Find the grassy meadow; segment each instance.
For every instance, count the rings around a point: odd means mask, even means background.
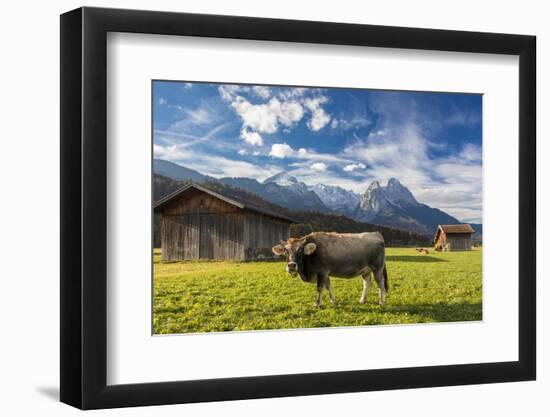
[[[317,288],[285,273],[285,262],[190,261],[167,263],[160,261],[160,250],[155,249],[154,264],[154,305],[153,309],[154,333],[161,334],[302,328],[462,321],[482,320],[482,253],[480,249],[467,252],[438,253],[431,251],[429,255],[420,255],[412,248],[386,248],[386,254],[390,288],[385,306],[378,305],[378,290],[374,280],[366,303],[362,305],[358,303],[362,289],[362,279],[331,279],[336,299],[335,306],[330,303],[327,290],[323,295],[323,304],[321,309],[314,307]]]

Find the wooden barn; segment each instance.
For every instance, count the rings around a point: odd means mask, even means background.
[[[472,236],[475,232],[470,224],[453,224],[451,225],[439,225],[434,238],[434,248],[438,251],[460,251],[471,250],[472,244]]]
[[[196,184],[189,184],[160,200],[154,206],[154,212],[160,214],[160,226],[162,257],[163,261],[172,261],[206,259],[214,259],[218,260],[231,259],[241,260],[274,257],[271,248],[282,240],[288,239],[290,231],[290,224],[295,222],[292,219],[219,194]]]

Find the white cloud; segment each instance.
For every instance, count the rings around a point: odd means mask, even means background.
[[[258,156],[261,155],[261,152],[259,151],[255,151],[251,154],[254,156]]]
[[[307,98],[303,101],[305,106],[311,113],[311,119],[307,123],[308,127],[313,131],[318,131],[328,124],[332,118],[324,111],[324,109],[320,106],[329,100],[324,96],[320,96],[313,98]]]
[[[284,143],[282,144],[273,144],[270,152],[269,153],[270,156],[277,158],[283,159],[287,157],[290,157],[294,155],[294,151],[288,144]]]
[[[298,156],[302,158],[306,158],[308,154],[307,150],[304,148],[300,148],[298,151]]]
[[[245,128],[244,127],[241,131],[240,136],[245,142],[251,145],[258,146],[262,146],[263,144],[263,140],[262,136],[258,133],[254,131],[251,131]]]
[[[263,99],[267,99],[271,96],[271,92],[270,88],[263,86],[254,86],[253,85],[252,90],[254,93],[254,94]]]
[[[330,120],[330,116],[327,115],[322,108],[318,108],[313,114],[311,119],[308,123],[308,127],[313,131],[318,131],[328,124]]]
[[[301,120],[303,116],[303,108],[297,101],[287,101],[281,102],[276,98],[272,98],[269,102],[262,104],[253,104],[241,96],[236,96],[231,105],[242,120],[244,126],[260,133],[264,133],[271,134],[276,132],[281,124],[288,127]]]
[[[354,164],[349,164],[344,167],[343,170],[347,172],[351,172],[358,169],[365,169],[366,167],[366,165],[362,163],[352,163]]]
[[[277,96],[281,99],[285,100],[292,99],[298,99],[302,97],[311,90],[307,88],[297,87],[292,87],[294,88],[290,88],[278,91]]]
[[[188,82],[187,82],[183,84],[183,88],[185,89],[189,89],[193,87],[193,84]]]
[[[371,123],[364,113],[359,115],[356,115],[348,119],[346,118],[332,119],[331,128],[339,128],[342,130],[348,130],[355,129],[368,126]]]
[[[303,108],[297,101],[285,101],[281,103],[276,99],[272,99],[269,104],[276,109],[278,116],[279,121],[285,126],[289,127],[298,122],[302,119],[304,113]]]
[[[387,131],[384,129],[379,129],[375,131],[372,131],[369,133],[369,137],[379,136],[383,136],[386,135]]]
[[[280,167],[269,165],[259,166],[249,162],[230,159],[220,156],[208,155],[196,150],[189,151],[177,145],[173,145],[165,146],[154,144],[154,154],[155,158],[164,159],[198,171],[203,174],[218,178],[225,177],[244,177],[255,178],[261,181],[275,174],[280,171]]]
[[[158,159],[162,159],[170,161],[176,161],[184,159],[190,157],[191,153],[183,149],[177,145],[169,145],[165,146],[154,144],[153,149],[154,158]]]
[[[321,162],[316,162],[311,165],[310,168],[314,170],[314,171],[323,172],[327,170],[327,166],[325,163]]]
[[[198,124],[208,124],[212,122],[214,118],[212,114],[208,109],[203,106],[191,110],[189,109],[185,111],[193,123]]]
[[[158,104],[160,105],[164,105],[167,104],[167,100],[163,97],[160,97],[158,100]]]
[[[239,155],[243,156],[248,155],[248,152],[244,149],[240,149],[238,152]]]
[[[482,158],[482,151],[480,146],[473,144],[466,144],[461,151],[458,157],[459,158],[465,161],[472,162],[481,162]]]
[[[225,177],[247,177],[262,180],[279,172],[281,168],[270,166],[260,166],[244,161],[238,161],[218,156],[213,156],[196,154],[193,161],[189,160],[185,161],[185,166],[199,171],[204,174],[218,178]]]
[[[259,105],[254,105],[242,97],[238,97],[231,105],[242,119],[243,127],[247,127],[262,133],[273,133],[277,131],[278,126],[277,115],[269,109],[269,106],[265,104]]]
[[[245,91],[249,91],[251,87],[237,85],[233,84],[227,84],[225,85],[221,85],[218,87],[218,91],[223,100],[230,102],[236,97],[239,92]]]
[[[298,123],[303,119],[307,111],[310,115],[307,125],[310,130],[319,131],[331,121],[331,116],[323,109],[322,105],[328,102],[328,97],[319,94],[320,90],[299,88],[279,89],[275,91],[271,88],[263,86],[220,85],[218,89],[220,95],[233,109],[242,121],[242,128],[261,134],[273,134],[281,129],[287,133]],[[253,103],[241,93],[248,93],[267,101],[257,104]]]

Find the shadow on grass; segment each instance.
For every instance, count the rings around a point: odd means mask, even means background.
[[[420,263],[441,262],[448,262],[447,260],[431,256],[412,255],[394,256],[388,255],[385,259],[390,262],[411,262]]]

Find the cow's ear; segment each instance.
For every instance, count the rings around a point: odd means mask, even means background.
[[[279,255],[283,255],[285,252],[285,248],[281,245],[277,245],[273,247],[272,246],[272,250],[274,254]]]
[[[310,255],[315,252],[316,248],[316,244],[314,243],[309,243],[304,246],[304,254],[306,255]]]

